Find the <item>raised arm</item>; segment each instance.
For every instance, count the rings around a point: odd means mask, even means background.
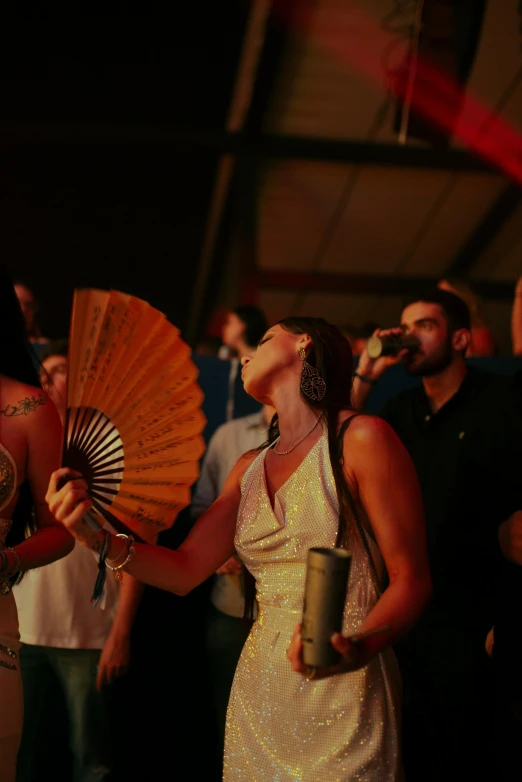
[[[373,386],[386,371],[390,367],[400,363],[408,352],[407,350],[401,350],[397,356],[383,356],[376,359],[371,359],[365,347],[359,359],[359,362],[353,379],[352,392],[352,400],[354,408],[362,413]],[[372,336],[378,336],[382,337],[390,335],[399,336],[403,335],[402,328],[392,328],[390,329],[377,329]]]
[[[181,595],[186,594],[213,574],[234,552],[234,536],[241,495],[240,481],[253,456],[244,456],[239,459],[226,482],[221,494],[208,510],[199,518],[184,543],[175,552],[163,547],[144,544],[135,544],[136,554],[125,570],[144,583]],[[62,477],[74,477],[74,473],[65,467],[53,473],[46,499],[53,514],[80,542],[95,551],[100,552],[105,532],[94,532],[82,518],[91,505],[87,495],[85,482],[78,478],[71,480],[61,489],[57,490],[58,483]],[[116,559],[121,552],[122,541],[111,535],[108,559]]]

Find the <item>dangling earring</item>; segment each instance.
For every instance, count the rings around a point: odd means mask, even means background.
[[[313,401],[321,401],[326,393],[326,383],[315,368],[310,365],[306,360],[306,353],[304,348],[299,348],[299,355],[303,360],[303,366],[301,376],[301,382],[300,386],[302,391],[307,397]]]

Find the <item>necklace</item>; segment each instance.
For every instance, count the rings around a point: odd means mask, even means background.
[[[278,455],[287,455],[292,451],[312,433],[317,426],[319,422],[323,416],[323,413],[321,413],[316,420],[314,424],[311,429],[307,432],[288,450],[283,452],[277,450],[275,444],[273,450]],[[279,436],[278,440],[281,438]]]

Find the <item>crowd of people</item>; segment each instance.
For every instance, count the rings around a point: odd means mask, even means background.
[[[3,275],[0,284],[2,329],[0,379],[0,456],[3,468],[0,501],[0,781],[31,781],[56,768],[57,757],[71,754],[63,778],[83,782],[160,777],[241,780],[366,780],[370,782],[511,779],[522,731],[522,679],[517,669],[522,630],[517,608],[522,589],[522,373],[498,374],[468,365],[467,357],[496,356],[497,346],[476,293],[462,280],[442,280],[436,288],[406,303],[397,327],[332,325],[320,318],[294,317],[270,324],[257,307],[238,307],[227,315],[218,344],[201,350],[227,362],[227,393],[220,426],[211,434],[190,507],[155,545],[131,544],[121,588],[109,577],[102,607],[92,610],[89,599],[102,547],[110,564],[121,555],[121,542],[105,531],[96,532],[83,521],[90,502],[83,478],[59,467],[67,371],[67,343],[42,337],[33,292]],[[341,632],[330,639],[340,661],[329,668],[311,668],[303,664],[300,625],[308,548],[337,546],[349,549],[353,558]],[[388,401],[378,416],[365,413],[374,390],[399,363],[417,382]],[[370,335],[414,335],[417,349],[371,358],[365,346]],[[67,719],[67,734],[51,734],[52,752],[37,749],[43,738],[49,741],[48,718],[52,692],[59,692]],[[512,320],[513,354],[522,355],[522,277],[516,285]],[[255,401],[256,412],[238,417],[237,384]],[[196,733],[199,752],[189,751]]]

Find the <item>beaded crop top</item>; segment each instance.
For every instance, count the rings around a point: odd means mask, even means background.
[[[0,443],[0,514],[10,503],[16,491],[17,483],[17,473],[16,464],[13,458],[7,449]],[[0,518],[0,523],[3,521]]]

